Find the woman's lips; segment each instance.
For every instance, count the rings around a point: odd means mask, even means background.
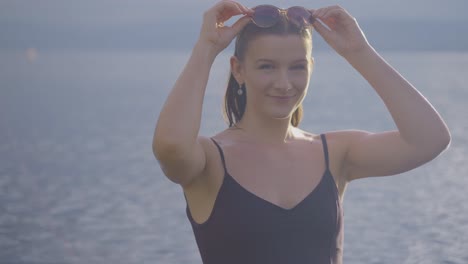
[[[294,97],[295,96],[270,96],[273,98],[277,100],[284,101],[288,100]]]

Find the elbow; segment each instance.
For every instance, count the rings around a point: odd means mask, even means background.
[[[158,161],[171,159],[174,157],[178,156],[180,152],[177,147],[176,144],[172,144],[168,142],[162,142],[155,140],[154,139],[152,146],[152,150],[155,157]]]
[[[443,152],[448,149],[451,143],[451,136],[449,132],[447,130],[447,134],[443,136],[442,136],[436,141],[432,147],[433,157],[434,158],[438,156]]]
[[[451,143],[451,138],[452,140],[451,134],[446,125],[444,131],[440,137],[439,144],[439,146],[441,150],[441,152],[449,148],[449,147]]]
[[[429,148],[434,152],[435,152],[435,156],[436,156],[448,149],[451,143],[451,136],[450,132],[447,127],[446,125],[443,129],[433,135],[433,139],[431,140],[432,144],[422,144]]]
[[[162,160],[169,159],[178,154],[175,152],[179,152],[180,146],[180,142],[178,142],[169,135],[165,133],[161,133],[160,131],[156,129],[156,130],[153,137],[152,146],[152,150],[154,155],[157,160]]]
[[[158,162],[161,169],[164,175],[172,182],[179,185],[184,186],[188,184],[191,179],[187,175],[186,171],[188,167],[182,164],[188,164],[187,161],[186,156],[182,150],[179,145],[164,143],[158,144],[157,142],[153,142],[152,149],[155,157]]]
[[[447,134],[441,141],[441,145],[440,143],[441,148],[441,152],[449,148],[449,147],[451,143],[451,136],[449,132],[447,130]]]
[[[426,138],[425,143],[418,144],[416,147],[418,153],[420,153],[423,163],[430,161],[442,154],[444,151],[448,149],[451,143],[451,138],[450,133],[448,133],[444,135],[439,135],[438,137],[431,139],[427,139]]]

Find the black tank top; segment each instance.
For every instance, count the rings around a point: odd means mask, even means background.
[[[343,212],[336,185],[329,168],[328,151],[325,135],[321,134],[322,143],[325,157],[326,169],[318,185],[301,202],[291,209],[285,209],[263,199],[246,190],[227,172],[223,152],[221,148],[215,140],[211,138],[219,150],[224,169],[224,178],[218,193],[210,217],[204,222],[199,224],[194,221],[187,203],[186,210],[187,216],[191,224],[202,260],[204,264],[320,264],[325,263],[342,264],[342,258],[344,233],[343,226]]]

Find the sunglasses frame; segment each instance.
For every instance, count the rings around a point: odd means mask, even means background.
[[[251,18],[252,22],[257,26],[261,28],[268,28],[274,26],[279,20],[281,15],[285,16],[287,20],[297,25],[298,26],[305,26],[303,25],[311,26],[315,19],[312,17],[312,13],[307,9],[301,6],[293,6],[286,9],[284,9],[277,7],[273,5],[269,5],[265,4],[266,5],[260,5],[253,7],[254,13]],[[276,12],[271,14],[271,15],[274,20],[272,24],[264,25],[257,21],[256,20],[255,16],[255,12],[257,8],[270,8]],[[307,18],[302,16],[299,17],[303,19],[303,21],[299,21],[292,19],[290,12],[295,9],[299,9],[302,11],[304,11],[310,15]]]

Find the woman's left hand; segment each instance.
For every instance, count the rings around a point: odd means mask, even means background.
[[[345,9],[338,5],[312,10],[310,10],[315,21],[313,25],[316,30],[335,51],[345,58],[353,53],[358,52],[367,48],[370,46],[364,34],[360,28],[355,18],[350,15]],[[320,21],[324,23],[329,29],[320,23]]]

